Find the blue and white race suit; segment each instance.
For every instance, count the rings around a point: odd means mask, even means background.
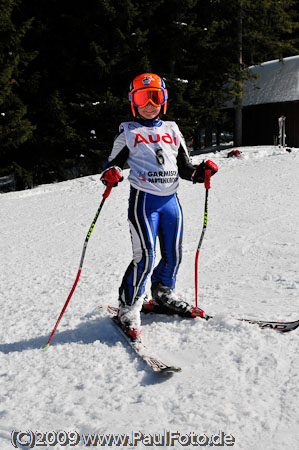
[[[176,275],[182,258],[182,245],[183,221],[182,210],[176,193],[179,185],[179,177],[190,180],[195,168],[190,162],[184,139],[178,127],[175,122],[156,120],[151,121],[137,120],[120,124],[120,131],[114,142],[113,148],[105,168],[112,166],[124,167],[126,162],[130,168],[129,181],[131,186],[128,215],[133,251],[133,258],[124,275],[119,291],[120,301],[125,304],[132,305],[144,292],[147,279],[152,271],[151,282],[160,281],[171,289],[175,286]],[[159,239],[161,251],[161,260],[153,271],[157,235]]]

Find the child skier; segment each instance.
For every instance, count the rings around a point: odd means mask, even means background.
[[[151,273],[151,289],[152,299],[167,310],[185,317],[194,317],[200,314],[200,310],[179,299],[174,291],[176,277],[182,255],[182,235],[183,225],[182,210],[176,193],[179,185],[179,177],[198,183],[204,182],[205,169],[210,169],[212,175],[218,171],[217,165],[209,160],[196,166],[191,164],[184,139],[176,123],[171,121],[162,121],[159,116],[166,113],[168,94],[164,81],[157,75],[150,73],[145,73],[136,77],[130,85],[129,99],[134,117],[132,121],[121,123],[119,133],[115,139],[112,151],[101,177],[102,183],[114,186],[123,180],[122,171],[126,162],[130,168],[129,181],[131,186],[130,193],[128,215],[133,251],[133,258],[124,275],[119,290],[119,321],[133,339],[141,335],[140,312],[142,307],[146,281],[154,266],[156,239],[158,235],[161,249],[161,260]]]

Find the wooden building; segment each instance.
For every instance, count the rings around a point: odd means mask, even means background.
[[[257,66],[252,66],[248,69],[257,76],[244,84],[243,113],[243,124],[242,128],[243,134],[243,145],[269,145],[278,143],[279,128],[278,121],[281,116],[285,117],[286,146],[299,147],[299,55],[290,57],[286,58],[282,61],[277,60],[266,62]]]

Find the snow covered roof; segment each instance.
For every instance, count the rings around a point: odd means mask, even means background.
[[[244,82],[244,89],[243,106],[256,105],[270,103],[276,103],[294,101],[299,101],[299,55],[290,57],[285,58],[281,61],[277,60],[269,61],[256,66],[249,67],[249,70],[253,73],[257,75],[257,78]],[[232,103],[231,101],[227,107],[232,107]]]

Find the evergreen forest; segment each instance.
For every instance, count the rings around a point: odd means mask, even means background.
[[[100,172],[109,154],[120,123],[132,118],[128,98],[129,84],[139,73],[154,72],[164,78],[169,94],[168,110],[165,119],[176,121],[187,140],[192,138],[195,150],[211,143],[212,130],[232,131],[232,120],[223,109],[226,99],[234,98],[236,110],[241,105],[243,80],[249,76],[247,68],[251,65],[298,54],[299,34],[298,28],[299,4],[297,0],[122,0],[88,0],[81,2],[66,0],[0,0],[0,177],[14,175],[17,189],[29,188],[42,183],[53,182]],[[201,137],[201,130],[205,130],[205,141]]]

